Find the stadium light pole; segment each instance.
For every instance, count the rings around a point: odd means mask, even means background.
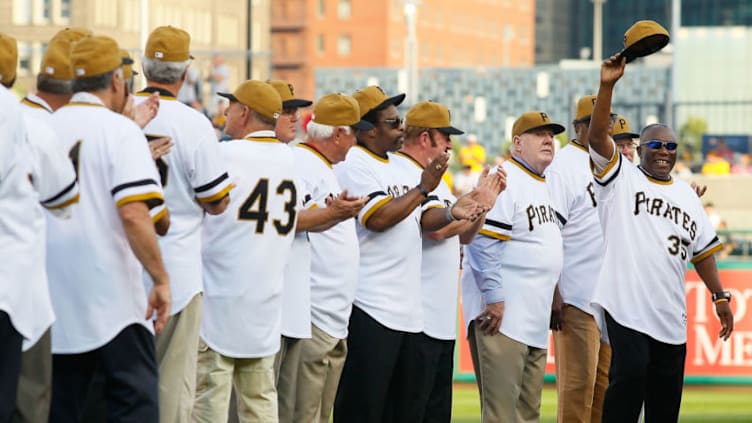
[[[666,112],[666,122],[671,128],[675,128],[676,119],[675,106],[678,92],[677,85],[678,73],[677,62],[677,58],[679,54],[678,40],[681,24],[681,0],[672,0],[671,25],[671,29],[672,49],[670,81],[671,86],[669,91]]]
[[[596,63],[600,63],[602,60],[602,20],[603,3],[607,0],[592,0],[593,4],[593,59]]]
[[[404,12],[407,32],[405,43],[405,63],[407,78],[407,92],[408,104],[413,104],[419,99],[418,60],[418,52],[416,28],[417,14],[417,9],[420,3],[419,0],[404,0]]]

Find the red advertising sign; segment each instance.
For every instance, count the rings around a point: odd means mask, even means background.
[[[718,338],[720,327],[708,290],[695,271],[691,270],[686,275],[687,312],[688,318],[687,327],[688,333],[685,375],[691,380],[695,378],[699,381],[712,381],[714,377],[721,382],[725,381],[743,383],[752,383],[752,270],[719,270],[724,288],[730,291],[733,297],[731,305],[735,318],[735,328],[729,340],[725,342]],[[468,380],[473,377],[473,368],[466,336],[466,330],[460,322],[457,346],[456,374],[457,379]],[[546,371],[547,375],[555,374],[553,347],[553,342],[550,337]],[[458,321],[463,322],[462,315]]]

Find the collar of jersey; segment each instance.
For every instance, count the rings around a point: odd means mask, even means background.
[[[412,162],[421,169],[424,169],[424,166],[420,164],[417,160],[408,154],[401,151],[397,151],[395,154],[403,157],[407,159]]]
[[[522,159],[512,156],[512,158],[508,161],[510,161],[521,169],[530,176],[535,179],[539,181],[545,181],[545,176],[539,175],[526,164]]]
[[[51,113],[53,112],[50,106],[43,99],[38,96],[33,94],[29,94],[24,98],[22,99],[22,103],[28,106],[35,108],[40,108],[45,110]]]
[[[672,177],[670,175],[668,180],[662,180],[654,177],[649,174],[643,167],[638,165],[638,169],[643,173],[650,182],[661,185],[672,185],[673,181]]]
[[[581,144],[575,139],[574,139],[570,141],[570,144],[586,152],[589,152],[589,148]]]
[[[333,163],[317,148],[313,145],[305,142],[303,143],[298,144],[298,147],[303,148],[309,151],[320,158],[330,169],[333,168]]]
[[[135,94],[138,96],[143,96],[147,97],[156,92],[159,93],[160,99],[173,100],[177,100],[176,96],[168,90],[162,88],[154,87],[147,87]]]
[[[389,163],[389,161],[388,156],[384,157],[381,156],[372,151],[367,147],[359,142],[354,146],[358,147],[372,157],[377,160],[384,163]]]
[[[276,137],[274,131],[268,130],[262,130],[260,131],[256,131],[248,134],[243,138],[246,140],[260,142],[265,142],[282,143]]]
[[[82,106],[91,106],[106,107],[100,98],[90,93],[86,92],[78,92],[73,95],[70,101],[66,106],[73,106],[77,105]]]

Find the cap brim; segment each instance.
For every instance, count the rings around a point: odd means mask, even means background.
[[[127,57],[123,57],[122,60],[121,64],[124,65],[130,65],[134,64],[134,63],[133,59]]]
[[[450,127],[438,128],[437,128],[439,131],[449,135],[460,135],[464,134],[464,132],[456,128],[449,126]]]
[[[366,130],[364,131],[370,130],[375,128],[374,125],[369,122],[364,120],[361,120],[352,125],[350,125],[351,127],[357,130]]]
[[[618,140],[627,138],[631,139],[640,137],[640,135],[635,133],[622,133],[614,135],[612,137],[615,141]]]
[[[301,107],[307,107],[313,104],[313,102],[308,100],[298,99],[289,99],[291,100],[287,100],[282,103],[284,108]]]
[[[381,109],[385,107],[390,105],[399,106],[405,100],[406,96],[407,95],[403,93],[392,97],[390,97],[385,100],[374,109]]]
[[[531,128],[524,132],[524,133],[528,133],[534,131],[542,129],[551,129],[555,136],[556,135],[565,131],[565,130],[564,126],[554,123],[550,123],[552,124],[547,124]]]
[[[619,54],[620,57],[625,57],[628,64],[637,58],[650,55],[664,48],[669,42],[669,36],[662,34],[653,34],[639,40],[630,46],[622,50]]]
[[[231,93],[217,93],[218,96],[228,99],[228,100],[237,102],[238,101],[236,97]]]

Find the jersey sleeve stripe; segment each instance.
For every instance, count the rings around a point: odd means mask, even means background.
[[[124,197],[118,200],[115,207],[121,207],[126,204],[133,202],[140,201],[144,201],[150,209],[158,206],[164,203],[164,199],[161,193],[157,192],[148,192],[150,193],[138,194]]]
[[[607,175],[612,168],[620,161],[620,156],[622,155],[615,150],[614,149],[613,156],[609,161],[603,171],[599,173],[596,173],[593,168],[593,173],[596,178],[601,179]]]
[[[79,202],[80,197],[79,193],[76,193],[73,197],[59,204],[55,205],[47,206],[49,205],[44,205],[45,208],[51,210],[55,210],[64,208],[68,206]]]
[[[135,181],[121,184],[117,186],[111,190],[111,195],[114,196],[120,191],[126,189],[139,186],[143,186],[152,184],[158,186],[160,185],[153,179],[144,179]]]
[[[423,211],[425,211],[436,208],[445,208],[443,205],[439,204],[433,204],[426,206]]]
[[[221,184],[225,180],[229,179],[229,174],[226,172],[221,175],[210,182],[201,186],[194,188],[194,192],[198,194],[199,193],[211,190],[213,188]]]
[[[503,230],[507,230],[511,231],[513,229],[512,225],[505,223],[486,218],[485,222],[484,224],[496,227]]]
[[[200,203],[209,203],[214,202],[220,200],[229,194],[232,189],[235,188],[235,184],[231,183],[221,191],[211,196],[207,197],[197,197]]]
[[[380,208],[384,205],[391,201],[393,198],[392,196],[388,196],[380,200],[369,209],[363,216],[361,220],[362,225],[365,226],[369,218]]]
[[[387,195],[386,192],[382,191],[378,191],[376,192],[375,192],[368,194],[368,201],[370,201],[374,198],[378,196],[385,196]]]
[[[504,235],[489,231],[484,229],[479,229],[478,234],[485,236],[503,241],[508,241],[512,238],[508,235]]]
[[[72,193],[75,189],[77,185],[76,178],[72,182],[57,194],[50,198],[46,200],[40,202],[46,207],[52,205],[59,200],[60,200]]]
[[[165,207],[153,216],[152,217],[152,222],[156,223],[157,222],[161,220],[168,212],[168,208],[166,207]]]
[[[694,264],[699,262],[710,256],[723,248],[723,244],[719,242],[718,244],[697,255],[694,256],[691,261]]]
[[[435,201],[439,201],[438,196],[434,195],[430,195],[424,200],[423,200],[421,204],[424,205],[430,202]]]
[[[556,211],[556,215],[559,221],[561,222],[562,226],[565,225],[566,225],[567,221],[558,211]]]
[[[605,181],[601,182],[601,181],[597,175],[594,175],[594,179],[596,183],[597,183],[601,186],[606,186],[612,182],[619,174],[622,166],[621,156],[622,155],[618,153],[615,155],[619,156],[618,162],[618,166],[617,168],[609,178]]]

